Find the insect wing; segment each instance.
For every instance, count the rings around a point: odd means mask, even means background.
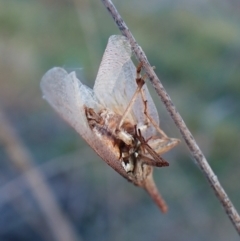
[[[127,177],[125,173],[118,160],[118,153],[115,152],[102,142],[98,138],[92,131],[89,127],[85,114],[84,105],[85,105],[96,110],[103,108],[98,102],[95,96],[93,91],[89,88],[81,83],[77,78],[75,72],[68,74],[64,69],[56,67],[48,71],[43,77],[41,81],[41,87],[44,97],[60,116],[74,128],[87,142],[97,153],[100,157],[106,161],[111,167],[119,172],[125,177]]]
[[[102,59],[96,79],[94,87],[94,91],[100,101],[104,104],[108,106],[116,101],[114,95],[112,95],[118,84],[119,89],[119,93],[123,89],[122,85],[116,83],[119,82],[119,76],[124,73],[120,74],[122,70],[124,64],[125,64],[130,60],[131,54],[131,49],[125,37],[116,35],[110,37]],[[121,80],[124,81],[124,79]]]
[[[94,87],[94,91],[97,97],[104,106],[112,110],[121,115],[123,114],[132,98],[137,88],[136,79],[136,68],[133,63],[131,59],[131,55],[132,53],[130,44],[124,36],[115,35],[110,37],[101,63],[95,83]],[[132,111],[128,117],[129,120],[135,124],[140,123],[145,123],[146,118],[143,112],[144,110],[144,106],[142,98],[141,99],[140,94],[133,106]],[[146,85],[144,85],[143,88],[147,102],[149,115],[154,119],[157,124],[159,124],[159,120],[157,111],[153,101],[150,95]],[[147,133],[148,131],[147,137],[155,134],[155,128],[148,128]]]
[[[83,106],[86,105],[90,107],[98,107],[99,104],[94,99],[94,95],[93,91],[86,86],[81,84],[76,77],[74,72],[68,74],[64,69],[60,68],[53,68],[46,73],[43,77],[41,81],[41,87],[44,97],[57,112],[72,126],[84,137],[88,138],[90,130],[85,116]]]

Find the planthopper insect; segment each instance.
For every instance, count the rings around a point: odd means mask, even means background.
[[[134,184],[145,189],[163,212],[167,212],[167,205],[159,193],[152,176],[154,166],[159,167],[169,166],[168,162],[160,156],[171,149],[179,143],[178,139],[168,137],[159,126],[159,119],[157,111],[143,78],[141,76],[141,64],[136,68],[131,59],[131,48],[129,43],[125,37],[121,36],[110,36],[97,76],[93,89],[83,85],[76,76],[75,72],[67,73],[64,69],[57,67],[49,70],[43,77],[41,81],[41,87],[44,97],[60,116],[72,126],[108,165],[128,180]]]

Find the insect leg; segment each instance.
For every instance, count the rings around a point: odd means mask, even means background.
[[[137,77],[136,81],[138,85],[140,88],[141,96],[144,106],[144,113],[147,118],[146,126],[147,125],[149,124],[149,121],[156,129],[161,135],[162,137],[167,138],[169,137],[161,130],[161,129],[151,116],[149,115],[148,111],[148,107],[147,102],[144,91],[142,88],[145,82],[144,79],[147,77],[145,76],[141,77],[140,72],[141,72],[142,64],[143,63],[140,63],[137,68]]]
[[[152,136],[151,138],[146,141],[146,142],[151,148],[152,149],[159,155],[161,155],[167,152],[180,143],[180,140],[179,140],[175,138],[160,138],[156,136]],[[151,154],[150,151],[149,154]]]
[[[156,129],[161,135],[163,138],[167,138],[167,139],[169,138],[164,132],[158,125],[153,118],[149,115],[148,110],[147,100],[146,100],[144,91],[141,88],[140,92],[141,90],[141,97],[144,104],[144,113],[147,118],[150,122]]]
[[[142,63],[140,63],[137,68],[137,76],[136,80],[137,84],[137,88],[130,102],[129,103],[129,104],[122,116],[117,127],[117,130],[120,130],[121,127],[130,111],[131,111],[131,109],[137,98],[140,93],[142,88],[145,83],[143,79],[141,78],[140,73],[142,65]]]
[[[167,136],[164,132],[158,125],[154,120],[148,113],[147,108],[147,100],[145,100],[145,98],[143,90],[141,88],[141,95],[144,105],[144,113],[150,122],[162,136],[161,138],[153,136],[149,138],[146,142],[158,155],[160,155],[170,150],[174,147],[180,143],[180,140],[175,138],[171,138]]]
[[[150,165],[148,166],[162,167],[169,166],[169,163],[166,161],[161,157],[160,156],[155,160],[144,155],[139,155],[139,158],[141,158],[143,164]]]
[[[143,136],[142,137],[141,132],[138,128],[137,137],[141,144],[142,149],[142,153],[145,153],[145,149],[147,152],[152,158],[150,158],[145,155],[141,154],[141,157],[143,161],[143,163],[147,164],[151,166],[163,167],[164,166],[169,166],[169,163],[166,161],[161,157],[158,154],[145,140]]]

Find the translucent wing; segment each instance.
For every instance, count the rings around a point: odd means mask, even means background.
[[[97,111],[103,108],[99,103],[96,98],[93,91],[89,88],[81,83],[77,78],[74,72],[68,74],[64,69],[56,67],[48,71],[43,77],[41,81],[41,87],[44,97],[60,116],[74,128],[88,143],[97,153],[100,157],[106,161],[111,167],[118,171],[122,169],[122,173],[119,173],[126,177],[127,177],[125,171],[121,167],[118,158],[119,153],[114,150],[114,148],[110,149],[100,141],[97,136],[93,133],[89,127],[85,114],[84,105],[85,105]]]
[[[86,86],[82,84],[76,77],[74,72],[68,74],[64,69],[60,68],[53,68],[46,73],[43,77],[41,81],[41,88],[43,92],[44,97],[57,112],[72,126],[84,137],[88,138],[90,130],[89,130],[83,107],[85,104],[86,106],[100,109],[100,106],[97,101],[92,90]]]
[[[131,47],[127,39],[123,36],[111,36],[109,39],[98,73],[95,83],[94,87],[94,91],[101,104],[110,109],[121,115],[126,109],[131,99],[137,88],[136,79],[136,68],[133,63],[131,59]],[[131,113],[128,119],[135,123],[144,123],[146,118],[143,113],[144,109],[143,102],[140,95],[134,105]],[[146,85],[144,85],[145,98],[146,98],[148,106],[148,111],[151,117],[159,124],[159,120],[157,111],[153,101],[150,95]],[[147,136],[151,135],[155,132],[154,128],[150,128],[146,131],[148,132]]]
[[[118,79],[121,74],[124,63],[125,64],[130,60],[131,56],[131,49],[125,37],[121,36],[111,36],[108,41],[108,43],[103,56],[95,82],[94,88],[93,88],[100,101],[106,104],[111,103],[114,98],[111,94],[113,93],[114,89],[116,89],[116,83]],[[123,88],[120,85],[119,88]]]

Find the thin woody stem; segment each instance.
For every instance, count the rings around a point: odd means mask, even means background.
[[[240,234],[240,217],[238,213],[219,181],[196,142],[173,103],[170,97],[167,93],[153,69],[149,63],[145,54],[137,43],[132,34],[118,12],[115,7],[110,0],[101,0],[113,18],[119,29],[126,38],[127,38],[138,61],[142,63],[145,71],[149,79],[167,110],[174,121],[187,145],[190,151],[194,158],[206,177],[214,191],[217,197],[221,203],[227,214],[239,234]]]

